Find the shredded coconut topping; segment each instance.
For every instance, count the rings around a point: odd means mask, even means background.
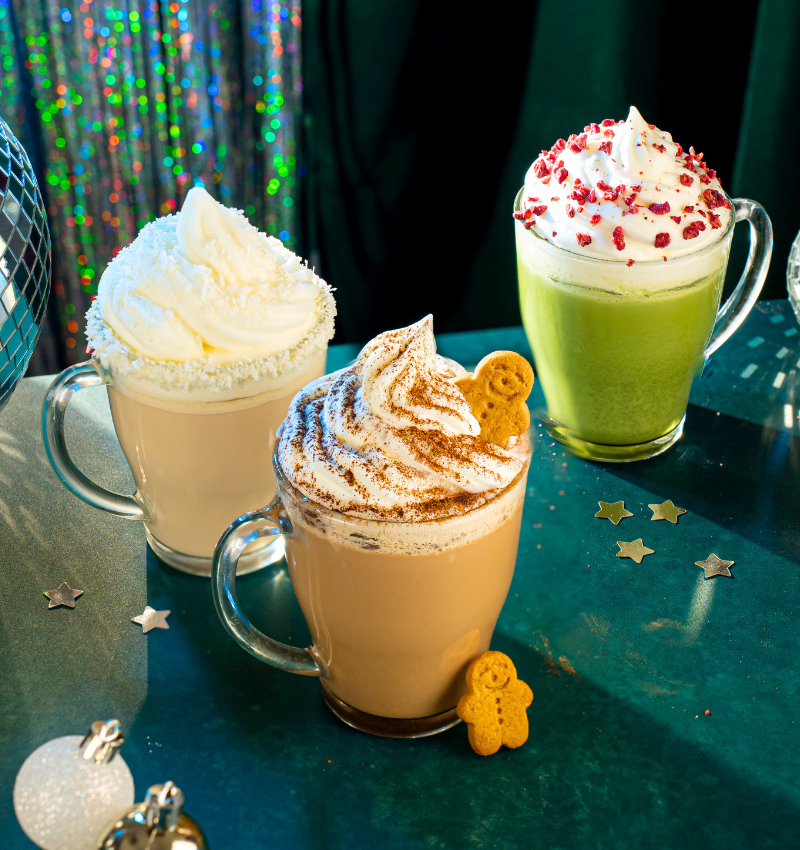
[[[527,457],[527,442],[512,439],[506,449],[479,440],[480,426],[464,396],[453,382],[469,374],[458,364],[436,354],[431,315],[409,327],[381,334],[365,346],[352,366],[309,385],[295,397],[280,434],[278,458],[285,475],[300,492],[324,506],[352,516],[401,522],[424,521],[453,516],[485,503],[510,484],[523,468]]]

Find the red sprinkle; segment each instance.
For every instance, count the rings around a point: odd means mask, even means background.
[[[700,181],[704,184],[708,184],[711,182],[709,177],[705,174],[700,174],[699,177]]]
[[[624,234],[623,230],[620,225],[614,229],[612,237],[612,241],[614,245],[618,251],[622,251],[625,247]]]
[[[538,216],[542,215],[547,209],[547,205],[540,205],[533,207],[531,211],[533,215]]]
[[[576,237],[578,244],[582,247],[589,245],[592,241],[590,236],[586,234],[577,233]],[[553,235],[555,236],[555,232]]]
[[[536,223],[533,221],[525,221],[527,222],[523,222],[523,226],[524,226],[526,230],[530,230],[534,225]]]
[[[648,206],[649,210],[656,215],[661,215],[668,214],[671,209],[668,201],[661,204],[653,203]]]
[[[670,234],[666,232],[662,232],[657,234],[655,238],[654,245],[657,248],[662,248],[666,247],[670,244],[671,240]]]
[[[683,239],[687,240],[695,238],[699,235],[700,230],[699,226],[700,222],[693,222],[685,227],[683,230]],[[702,228],[705,229],[705,226]]]
[[[590,220],[590,224],[593,226],[597,225],[600,221],[602,217],[598,214],[596,214],[592,216]]]
[[[589,194],[588,197],[588,202],[591,203],[596,203],[597,198],[596,197],[596,193],[594,189],[592,189]]]
[[[586,148],[587,139],[586,134],[582,134],[574,139],[569,146],[571,151],[578,153],[582,150]]]
[[[680,183],[688,187],[692,185],[694,181],[694,179],[691,175],[687,174],[680,174]]]
[[[682,147],[679,143],[677,146],[676,156],[681,157],[683,156],[683,149]]]
[[[666,153],[666,147],[657,143],[653,145],[654,148],[658,150],[662,153]]]
[[[706,716],[710,716],[711,713],[710,710],[705,710],[705,714]]]
[[[600,126],[596,123],[592,122],[589,126],[588,131],[593,132],[591,133],[596,133],[600,132]]]
[[[599,149],[601,151],[610,156],[612,149],[612,144],[609,140],[600,144]]]
[[[683,207],[683,212],[688,214],[694,212],[694,206],[692,205],[687,205]]]
[[[712,169],[707,169],[707,176],[712,180],[716,178],[716,171]]]
[[[513,213],[513,217],[517,220],[522,220],[525,216],[526,212],[518,211],[520,212],[515,212]]]
[[[704,218],[706,217],[706,213],[704,210],[700,209],[697,210],[697,211],[699,215],[700,215]]]
[[[608,138],[614,138],[615,134],[613,130],[609,129],[603,131],[603,135]]]
[[[567,215],[571,218],[575,216],[575,212],[573,208],[570,204],[566,204],[566,211]]]
[[[550,169],[545,161],[539,158],[534,165],[534,173],[536,177],[540,179],[550,174]]]
[[[626,265],[628,266],[626,267],[631,267],[634,263],[635,261],[632,259],[628,259]]]
[[[709,210],[708,216],[710,224],[713,229],[717,229],[721,227],[721,222],[720,218],[721,217],[710,211]]]
[[[553,231],[552,234],[553,237],[556,237],[557,236],[557,232],[555,231]]]
[[[616,122],[612,119],[604,119],[601,123],[602,128],[603,127],[610,127],[615,126]]]
[[[727,209],[730,209],[730,202],[719,192],[716,190],[708,189],[703,191],[703,196],[707,205],[711,210],[721,206]]]
[[[557,182],[560,184],[564,182],[568,175],[567,168],[561,167],[556,173]]]
[[[681,222],[681,217],[679,216],[670,216],[670,217],[676,224],[680,224]]]

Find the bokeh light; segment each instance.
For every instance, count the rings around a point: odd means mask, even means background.
[[[297,243],[294,204],[298,169],[295,131],[303,97],[300,58],[301,4],[186,0],[95,0],[66,4],[0,0],[0,97],[4,116],[28,149],[38,150],[53,241],[53,308],[57,311],[69,363],[84,357],[83,319],[106,264],[147,222],[178,209],[188,189],[199,184],[228,206],[245,209],[252,222],[292,247]]]

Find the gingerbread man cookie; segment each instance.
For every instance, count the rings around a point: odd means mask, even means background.
[[[511,351],[499,351],[489,355],[480,362],[471,376],[459,380],[455,383],[470,404],[473,414],[481,425],[480,439],[505,448],[509,437],[524,433],[530,425],[530,415],[525,402],[533,387],[534,375],[531,365],[522,357]]]
[[[489,755],[498,751],[501,745],[511,748],[519,747],[527,741],[529,728],[526,710],[533,700],[533,694],[528,685],[517,678],[517,672],[510,658],[504,654],[496,651],[486,651],[477,656],[471,663],[466,674],[468,689],[458,702],[457,715],[468,724],[469,741],[474,751],[481,755]]]

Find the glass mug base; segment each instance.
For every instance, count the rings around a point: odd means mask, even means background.
[[[351,706],[338,698],[330,689],[324,679],[320,679],[323,696],[326,704],[335,716],[351,727],[363,732],[381,737],[396,738],[418,738],[431,736],[444,731],[461,722],[454,708],[442,713],[428,717],[407,719],[382,717],[366,713]]]
[[[584,440],[562,424],[550,418],[545,410],[541,408],[535,411],[535,415],[545,426],[549,436],[562,445],[571,453],[579,457],[589,460],[610,463],[630,462],[649,459],[663,453],[678,441],[682,436],[686,416],[670,431],[654,440],[632,445],[605,445]]]
[[[153,536],[145,525],[145,533],[148,544],[154,553],[168,565],[186,573],[206,577],[210,577],[212,573],[213,557],[207,557],[193,556],[178,552],[162,543]],[[282,559],[285,550],[283,537],[279,536],[257,542],[264,545],[254,546],[240,556],[237,567],[237,576],[245,575],[264,568]]]

